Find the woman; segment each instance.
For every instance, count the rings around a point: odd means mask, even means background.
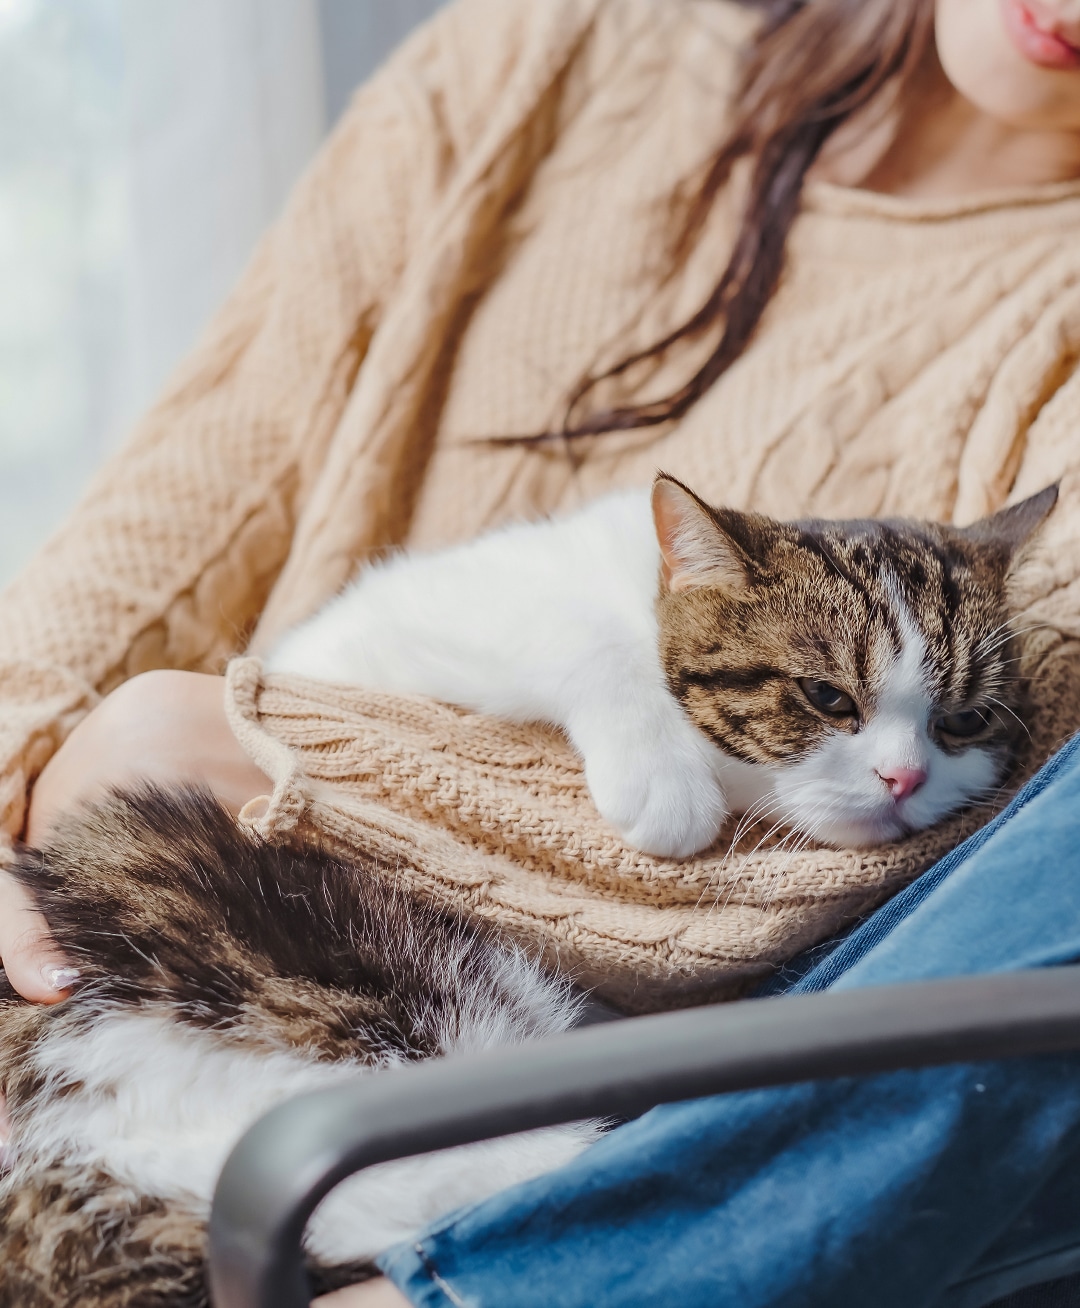
[[[134,778],[205,781],[236,812],[267,783],[228,730],[218,667],[253,631],[256,651],[335,590],[363,554],[400,541],[423,546],[465,537],[504,517],[572,504],[612,485],[643,483],[660,464],[714,499],[786,516],[909,513],[965,520],[1061,478],[1045,564],[1032,575],[1024,611],[1043,626],[1033,672],[1077,685],[1080,498],[1072,415],[1080,413],[1080,246],[1080,2],[1061,0],[822,0],[765,4],[763,17],[719,0],[459,0],[423,31],[359,97],[198,352],[68,525],[2,600],[2,808],[7,831],[40,840],[58,814],[102,787]],[[0,891],[0,950],[12,981],[29,1000],[61,1000],[71,977],[21,893],[7,881]],[[456,1302],[452,1287],[397,1258],[387,1263],[417,1302]],[[343,1293],[343,1302],[402,1302],[385,1281]],[[562,1284],[560,1303],[596,1302]]]

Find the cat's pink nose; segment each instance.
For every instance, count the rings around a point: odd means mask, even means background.
[[[878,771],[878,775],[888,787],[894,799],[898,801],[905,799],[919,789],[927,779],[927,770],[920,768],[893,767]]]

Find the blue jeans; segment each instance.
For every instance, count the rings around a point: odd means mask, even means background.
[[[612,1132],[572,1164],[443,1220],[416,1243],[388,1250],[379,1264],[415,1305],[497,1308],[974,1308],[1016,1288],[1080,1271],[1080,1053],[934,1068],[747,1092],[662,1107]],[[882,908],[787,988],[793,993],[1070,963],[1080,959],[1080,741],[1078,736],[1041,771],[1004,813]]]

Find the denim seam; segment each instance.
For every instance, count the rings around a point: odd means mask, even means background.
[[[968,1308],[993,1308],[1002,1302],[1012,1302],[1014,1296],[1031,1294],[1040,1296],[1030,1302],[1043,1304],[1042,1291],[1050,1290],[1057,1282],[1067,1282],[1071,1291],[1075,1287],[1080,1268],[1076,1255],[1080,1246],[1073,1245],[1029,1260],[985,1277],[956,1283],[950,1286],[941,1299],[935,1301],[933,1308],[955,1308],[958,1303]],[[1034,1270],[1036,1279],[1028,1279]],[[1063,1302],[1054,1297],[1054,1304]],[[1074,1298],[1069,1301],[1073,1305],[1078,1301]]]
[[[426,1273],[432,1281],[436,1285],[456,1308],[467,1308],[466,1303],[446,1281],[442,1278],[424,1249],[422,1244],[417,1241],[413,1248]]]
[[[970,1286],[977,1286],[981,1283],[993,1279],[1009,1272],[1019,1270],[1046,1260],[1076,1251],[1080,1251],[1080,1242],[1074,1239],[1057,1247],[1042,1250],[1037,1254],[1030,1254],[1024,1257],[1017,1257],[1007,1262],[996,1263],[985,1270],[980,1270],[978,1263],[970,1274],[951,1283],[949,1287],[951,1291],[960,1290]]]

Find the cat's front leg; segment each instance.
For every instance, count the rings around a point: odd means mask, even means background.
[[[731,810],[717,773],[717,750],[685,717],[665,689],[638,686],[611,703],[597,698],[570,723],[570,736],[584,758],[586,779],[596,807],[627,844],[659,857],[686,858],[713,844]]]

